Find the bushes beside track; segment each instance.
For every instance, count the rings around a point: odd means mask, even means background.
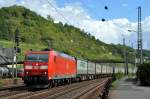
[[[119,80],[124,77],[124,73],[118,72],[120,73],[113,74],[113,81]]]
[[[148,86],[150,85],[150,63],[144,63],[138,66],[137,74],[136,74],[138,79],[140,80],[141,85]]]
[[[111,89],[116,89],[117,85],[118,85],[118,81],[125,76],[124,73],[118,72],[120,73],[113,74],[112,79]]]

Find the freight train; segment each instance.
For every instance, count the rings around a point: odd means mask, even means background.
[[[115,66],[111,64],[107,63],[97,63],[81,59],[78,59],[74,57],[68,55],[51,49],[52,50],[46,51],[30,51],[25,54],[24,67],[24,78],[23,76],[24,83],[28,86],[33,86],[39,88],[44,87],[48,87],[55,86],[59,84],[70,83],[76,81],[80,81],[87,80],[104,77],[112,76],[113,73],[118,72],[124,72],[124,68],[118,69],[115,69]]]

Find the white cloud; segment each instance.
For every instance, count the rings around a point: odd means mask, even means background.
[[[150,16],[148,16],[148,18],[147,16],[143,22],[144,25],[142,27],[144,28],[144,32],[150,32]]]
[[[16,2],[16,0],[0,0],[0,7],[5,7],[3,6],[7,7],[15,4]]]
[[[14,4],[21,5],[26,7],[36,12],[44,17],[45,17],[49,14],[54,18],[56,22],[58,22],[60,21],[64,23],[67,22],[60,14],[62,14],[69,22],[69,24],[71,24],[79,28],[83,29],[88,32],[89,32],[97,38],[107,43],[116,43],[114,44],[121,43],[122,41],[122,33],[127,39],[128,37],[127,41],[128,43],[129,39],[134,41],[136,44],[136,33],[134,32],[129,32],[126,30],[130,29],[137,30],[137,23],[129,21],[127,18],[123,18],[117,19],[109,20],[105,22],[99,21],[91,18],[89,14],[86,11],[86,10],[81,7],[80,3],[71,4],[67,4],[63,7],[58,7],[55,1],[56,0],[49,0],[50,2],[55,8],[54,8],[50,6],[47,2],[47,0],[22,0],[18,1],[14,0],[0,0],[0,7],[13,5]],[[150,50],[150,43],[149,39],[150,35],[150,16],[144,19],[142,23],[145,24],[141,27],[143,27],[143,36],[144,48],[149,48]],[[123,4],[122,6],[127,6],[127,4]],[[59,15],[55,9],[56,7],[57,11],[58,9]]]

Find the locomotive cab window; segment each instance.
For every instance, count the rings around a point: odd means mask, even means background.
[[[40,62],[48,62],[48,54],[30,54],[26,56],[25,60],[27,61]]]

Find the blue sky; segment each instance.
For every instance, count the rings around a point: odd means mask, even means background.
[[[56,0],[57,3],[59,7],[64,7],[65,5],[72,4],[79,4],[81,6],[89,13],[92,18],[97,19],[97,20],[102,18],[111,19],[122,18],[126,17],[127,18],[131,21],[136,21],[137,19],[137,7],[140,6],[142,7],[142,17],[146,17],[146,16],[150,15],[149,4],[150,4],[150,0]],[[106,10],[104,8],[105,4],[110,9]]]
[[[25,7],[37,13],[46,18],[48,14],[49,15],[55,20],[53,21],[57,23],[59,22],[66,23],[70,24],[87,32],[104,42],[109,44],[112,43],[116,44],[121,43],[122,43],[122,38],[125,37],[127,45],[131,45],[130,42],[133,42],[135,48],[137,45],[137,33],[135,32],[129,32],[126,30],[130,29],[137,30],[137,7],[140,5],[142,8],[142,24],[144,49],[150,49],[150,38],[149,40],[150,34],[150,12],[149,8],[150,0],[49,0],[49,1],[53,6],[49,5],[47,1],[48,0],[0,0],[0,7],[6,7],[14,5],[20,5]],[[104,22],[100,21],[103,17],[107,20]],[[104,10],[104,6],[108,6],[108,10]],[[65,19],[61,16],[64,15]]]
[[[56,0],[57,5],[61,8],[68,5],[73,5],[75,4],[81,6],[90,17],[94,20],[102,20],[100,19],[104,18],[109,21],[110,19],[110,21],[114,19],[122,19],[124,18],[128,20],[129,22],[130,23],[135,25],[133,27],[129,27],[130,30],[130,28],[136,30],[137,30],[136,26],[137,20],[137,7],[140,6],[142,7],[142,20],[145,20],[149,15],[150,17],[150,12],[149,8],[150,0]],[[126,37],[127,38],[126,42],[129,46],[130,45],[129,41],[136,43],[134,44],[135,48],[137,46],[136,41],[137,36],[136,33],[133,33]],[[146,39],[142,42],[146,44],[144,44],[144,48],[150,49],[150,44],[148,43],[149,39],[149,35],[147,35],[149,31],[145,31],[142,33],[146,33],[143,35],[143,39]],[[108,10],[106,10],[105,11],[104,6],[108,6]],[[113,43],[121,43],[121,39],[116,42]],[[122,26],[118,26],[119,28],[121,27],[122,29]],[[127,32],[125,31],[119,31],[122,32]],[[119,35],[122,33],[118,34]],[[110,34],[106,35],[107,36]],[[150,25],[149,23],[148,25]],[[119,37],[121,37],[120,35]],[[108,39],[110,39],[109,37]],[[109,43],[111,43],[110,41]],[[124,27],[123,28],[124,30]]]

